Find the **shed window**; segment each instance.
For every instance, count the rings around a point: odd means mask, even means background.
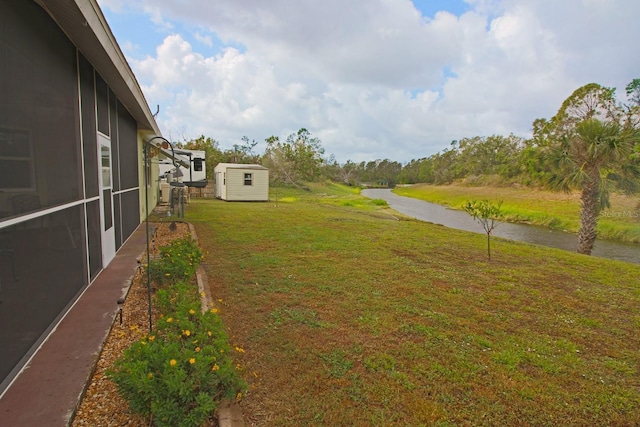
[[[245,173],[244,176],[244,185],[247,186],[251,186],[252,184],[252,174],[250,173]]]

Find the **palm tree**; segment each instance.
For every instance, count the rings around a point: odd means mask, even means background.
[[[553,162],[558,168],[551,181],[553,187],[567,191],[577,189],[581,190],[581,223],[578,235],[578,253],[590,255],[597,236],[596,229],[598,216],[603,209],[609,206],[609,195],[618,183],[624,183],[627,191],[635,191],[640,174],[636,168],[629,168],[629,159],[635,145],[640,139],[640,131],[630,127],[622,127],[617,121],[605,121],[589,117],[575,124],[571,132],[566,133],[551,151]]]

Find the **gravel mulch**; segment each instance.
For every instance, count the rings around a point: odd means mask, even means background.
[[[147,335],[149,331],[148,316],[148,300],[146,282],[146,275],[140,267],[136,272],[122,309],[122,324],[118,315],[101,352],[96,368],[84,397],[73,420],[72,426],[123,426],[140,427],[149,425],[149,421],[130,413],[127,402],[122,399],[118,393],[115,384],[106,377],[105,373],[132,343]],[[190,232],[188,224],[184,223],[175,223],[175,231],[170,223],[158,223],[156,227],[156,232],[151,249],[151,256],[157,254],[159,247],[165,246],[173,240],[188,236]],[[146,254],[140,259],[146,264]]]

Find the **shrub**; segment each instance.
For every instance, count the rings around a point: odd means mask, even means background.
[[[170,244],[159,249],[160,253],[159,259],[150,261],[149,269],[151,278],[156,284],[163,285],[170,283],[175,283],[182,280],[193,277],[198,265],[202,261],[203,254],[196,241],[189,237],[187,238],[177,239]]]
[[[202,255],[194,240],[184,239],[161,249],[162,257],[157,263],[173,273],[163,282],[167,285],[157,291],[154,297],[155,306],[161,315],[154,332],[135,343],[117,360],[107,374],[116,384],[121,395],[127,400],[132,411],[152,420],[155,426],[199,426],[212,414],[222,400],[235,398],[246,389],[246,384],[240,377],[239,366],[234,367],[227,335],[216,309],[202,312],[200,299],[196,287],[189,282]],[[190,276],[168,285],[169,279],[185,275],[191,270]]]
[[[202,314],[197,304],[187,311],[183,310],[162,317],[158,323],[156,332],[133,344],[115,364],[108,376],[117,384],[120,393],[129,403],[131,410],[145,417],[152,418],[155,426],[199,426],[215,410],[223,398],[232,399],[242,392],[246,387],[230,357],[231,348],[218,315],[210,310]]]

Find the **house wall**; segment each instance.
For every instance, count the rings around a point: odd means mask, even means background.
[[[112,224],[115,229],[115,249],[119,248],[141,222],[143,207],[141,200],[140,175],[142,138],[136,121],[92,64],[84,57],[51,17],[34,1],[0,2],[0,314],[0,393],[4,389],[60,318],[103,268],[103,249],[101,215],[106,211],[100,197],[106,193],[111,196],[105,206],[113,208]],[[99,186],[104,164],[99,163],[98,136],[110,141],[111,153],[110,175],[111,185],[107,192]],[[150,205],[157,201],[157,191],[151,191]]]
[[[139,222],[145,221],[148,213],[151,213],[159,201],[159,182],[160,180],[158,162],[158,157],[148,158],[146,167],[145,168],[144,141],[151,139],[152,135],[139,135],[137,143],[137,150],[136,157],[138,160],[138,181],[140,184],[140,190],[138,194],[139,198]],[[145,172],[147,175],[146,179],[147,181],[146,188],[144,187],[145,183]]]

